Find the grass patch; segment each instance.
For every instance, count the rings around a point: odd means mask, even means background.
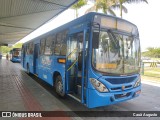
[[[160,58],[150,58],[153,60],[160,60]]]
[[[157,68],[148,67],[144,68],[144,75],[147,76],[156,77],[160,78],[160,68]]]
[[[146,81],[150,81],[158,83],[160,83],[160,78],[156,77],[147,76],[141,75],[142,80]]]
[[[157,77],[159,77],[160,79],[160,72],[159,74],[150,72],[144,72],[145,77],[146,76]]]

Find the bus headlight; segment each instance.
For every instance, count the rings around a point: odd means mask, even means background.
[[[100,92],[109,92],[107,88],[106,88],[104,84],[103,84],[99,81],[93,78],[90,78],[90,80],[93,86]]]
[[[140,86],[141,82],[141,78],[139,78],[136,82],[134,86],[135,87],[136,87]]]

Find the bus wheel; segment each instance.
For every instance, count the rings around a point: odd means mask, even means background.
[[[63,87],[62,77],[59,75],[56,77],[56,85],[55,86],[56,92],[59,96],[64,97],[65,95],[65,93]]]

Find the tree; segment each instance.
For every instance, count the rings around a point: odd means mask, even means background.
[[[85,0],[79,0],[77,3],[72,6],[73,10],[74,8],[76,12],[76,19],[78,16],[78,9],[79,9],[83,6],[87,4],[87,1]]]
[[[115,12],[113,10],[113,5],[115,5],[114,1],[112,0],[95,0],[95,2],[94,6],[93,6],[86,11],[86,13],[93,11],[97,11],[96,12],[101,9],[102,9],[103,13],[108,14],[109,13],[114,16],[116,16]]]
[[[14,45],[13,48],[22,48],[22,44],[24,43],[18,43]]]
[[[19,43],[15,44],[15,45],[11,47],[5,46],[1,46],[0,48],[0,52],[3,54],[7,54],[7,53],[11,51],[9,50],[12,50],[14,48],[22,48],[22,43]]]
[[[142,56],[149,57],[155,57],[156,59],[156,57],[160,58],[160,48],[156,48],[151,47],[147,48],[147,51],[142,53]]]
[[[123,4],[128,3],[128,4],[131,4],[131,3],[140,3],[140,2],[144,2],[148,4],[148,1],[147,0],[113,0],[115,4],[115,6],[114,7],[117,7],[120,8],[120,15],[122,19],[122,13],[124,11],[125,13],[127,13],[127,10]],[[125,8],[125,9],[124,8]],[[124,10],[125,10],[125,11]]]
[[[10,48],[7,46],[1,46],[1,51],[0,51],[3,55],[5,52],[5,54],[9,52],[12,48]]]

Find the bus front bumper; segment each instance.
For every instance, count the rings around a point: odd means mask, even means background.
[[[132,88],[133,89],[117,92],[111,92],[105,93],[101,93],[94,89],[89,89],[88,100],[88,102],[87,107],[92,108],[96,107],[109,105],[114,104],[128,100],[130,100],[131,99],[139,96],[141,92],[141,86],[138,86],[140,87]]]
[[[21,60],[21,59],[14,58],[10,61],[15,62],[19,62],[20,64]]]

